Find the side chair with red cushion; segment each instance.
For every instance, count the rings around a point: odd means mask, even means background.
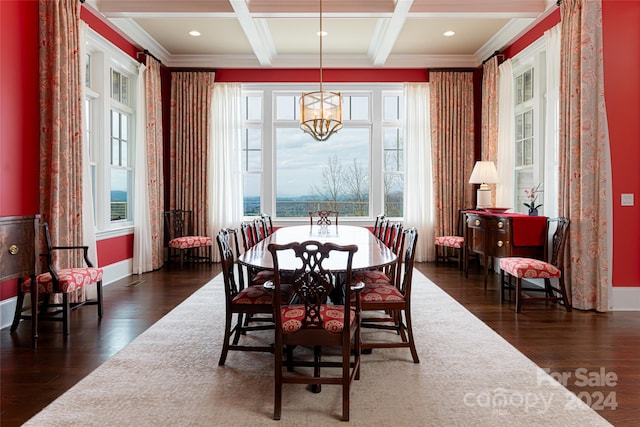
[[[213,238],[206,236],[194,235],[193,226],[193,212],[188,210],[169,210],[164,213],[165,217],[165,227],[166,237],[169,254],[169,260],[178,256],[181,270],[183,268],[185,260],[198,260],[212,262],[212,254]],[[194,255],[200,248],[204,248],[206,255]]]
[[[273,282],[264,285],[274,290],[273,311],[276,325],[275,332],[274,419],[280,420],[283,396],[283,384],[310,384],[313,391],[320,391],[321,384],[340,385],[342,390],[342,421],[349,421],[349,397],[352,380],[359,378],[360,364],[360,315],[358,297],[352,302],[350,297],[361,289],[362,285],[354,285],[352,278],[352,262],[354,253],[359,249],[356,245],[338,245],[330,242],[306,241],[301,243],[295,242],[283,245],[269,244],[267,249],[272,254],[275,274]],[[345,305],[329,304],[327,299],[336,286],[341,286],[345,294]],[[341,280],[337,280],[336,271],[327,269],[326,261],[330,257],[345,263],[339,268]],[[337,349],[339,360],[326,360],[322,358],[322,347],[332,347]],[[281,292],[285,284],[293,287],[294,296],[291,305],[282,299]],[[313,368],[306,376],[304,370],[293,369],[298,366]],[[313,349],[313,354],[304,354],[306,348]],[[284,265],[293,258],[296,265]],[[302,352],[294,357],[294,348]],[[286,364],[283,353],[286,348]]]
[[[511,291],[515,290],[516,305],[515,312],[521,312],[521,305],[525,302],[561,302],[567,311],[571,311],[571,306],[565,285],[563,270],[565,243],[568,236],[569,218],[547,218],[546,233],[547,237],[555,224],[555,229],[551,238],[551,250],[549,250],[549,241],[545,238],[544,255],[545,260],[519,257],[510,257],[500,258],[501,280],[501,301],[503,301],[505,289],[511,296]],[[528,286],[523,286],[523,279],[544,279],[544,287]],[[544,293],[544,296],[525,296],[525,293]],[[553,286],[550,279],[558,279],[558,286]],[[515,285],[511,282],[513,278],[517,279]]]
[[[103,269],[94,267],[88,256],[88,246],[52,246],[51,239],[47,222],[40,224],[45,240],[47,252],[41,255],[46,261],[46,270],[36,275],[35,279],[38,289],[38,294],[42,296],[40,306],[30,311],[38,313],[38,320],[50,320],[62,322],[64,335],[70,335],[69,314],[71,310],[86,305],[97,305],[98,318],[102,318],[103,312],[102,283]],[[18,280],[18,296],[14,318],[10,331],[15,332],[21,319],[31,319],[32,315],[22,314],[25,295],[31,291],[31,278]],[[85,265],[62,268],[57,267],[56,254],[62,251],[80,252]],[[78,302],[72,302],[72,294],[76,291],[86,288],[91,285],[96,285],[97,299],[86,299],[84,295]],[[50,295],[62,294],[62,302],[51,301]]]
[[[364,282],[364,289],[360,292],[362,316],[362,328],[370,328],[388,330],[392,331],[401,337],[401,342],[383,341],[368,341],[365,333],[361,335],[363,340],[361,346],[363,350],[378,348],[391,348],[404,347],[409,348],[414,363],[420,363],[416,348],[412,328],[411,303],[412,277],[418,233],[415,227],[403,231],[397,270],[398,280],[384,275],[376,275],[357,273],[355,280]],[[367,312],[376,312],[368,316]]]

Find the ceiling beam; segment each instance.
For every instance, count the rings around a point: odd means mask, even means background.
[[[257,59],[261,66],[271,66],[273,57],[276,53],[271,35],[265,22],[261,20],[257,22],[252,17],[247,6],[246,0],[230,0],[230,3],[235,13],[239,23],[245,34]]]
[[[397,0],[396,6],[391,18],[384,18],[379,20],[369,48],[369,53],[372,58],[372,62],[374,66],[383,66],[385,63],[403,27],[408,15],[410,9],[414,0]]]

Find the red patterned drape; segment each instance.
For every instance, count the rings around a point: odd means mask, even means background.
[[[145,75],[146,119],[146,130],[145,135],[147,163],[147,185],[151,227],[152,251],[152,268],[156,269],[162,266],[164,261],[164,202],[163,151],[162,104],[160,62],[147,55]]]
[[[474,164],[474,119],[473,96],[473,72],[429,72],[431,102],[432,155],[434,190],[434,232],[436,236],[455,233],[458,214],[458,210],[470,207],[473,200],[472,185],[468,183]]]
[[[497,167],[497,159],[498,119],[499,115],[498,108],[498,56],[493,56],[484,63],[483,68],[482,91],[481,137],[481,159],[485,161],[492,161]],[[495,206],[496,188],[496,184],[490,184],[492,199],[492,205]]]
[[[609,258],[607,213],[609,185],[609,144],[604,92],[601,0],[563,0],[561,6],[560,128],[559,214],[571,220],[567,251],[565,272],[572,305],[579,309],[593,309],[603,312],[608,311],[609,274]]]
[[[59,246],[83,244],[82,233],[82,149],[82,93],[81,60],[79,53],[80,9],[81,5],[78,0],[39,0],[39,27],[40,111],[40,210],[42,220],[49,223],[53,243]],[[60,254],[57,261],[62,265],[72,265],[81,262],[82,258],[69,259],[70,254]]]
[[[211,72],[173,72],[171,76],[171,122],[170,145],[170,209],[183,209],[193,211],[194,225],[194,233],[200,235],[207,235],[207,219],[208,215],[207,194],[207,183],[208,147],[210,136],[212,98],[215,73]]]

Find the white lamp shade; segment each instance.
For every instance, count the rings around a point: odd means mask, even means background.
[[[475,165],[469,180],[469,183],[476,184],[490,184],[497,183],[499,179],[497,171],[495,164],[491,161],[477,161]]]

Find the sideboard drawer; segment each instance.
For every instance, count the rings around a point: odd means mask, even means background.
[[[14,216],[0,218],[0,281],[8,280],[35,273],[37,259],[36,248],[37,233],[36,232],[38,216]]]

